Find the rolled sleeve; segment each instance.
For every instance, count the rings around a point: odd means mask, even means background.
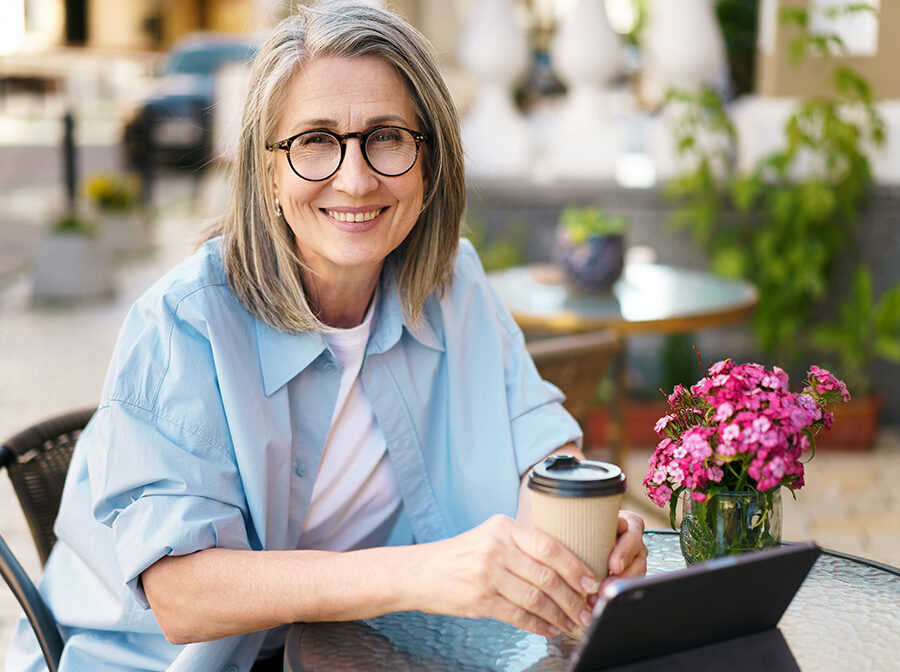
[[[519,477],[524,476],[528,469],[558,448],[569,443],[575,443],[578,448],[582,448],[582,432],[572,416],[558,403],[550,403],[534,409],[528,413],[513,420],[512,431]]]
[[[121,401],[112,402],[98,413],[95,430],[97,438],[87,460],[91,478],[94,518],[112,529],[116,555],[123,579],[143,608],[148,607],[140,582],[140,573],[165,555],[183,555],[211,547],[250,548],[247,524],[247,507],[235,460],[228,450],[210,443],[197,431],[133,404]]]
[[[506,366],[507,396],[511,421],[511,429],[519,477],[521,478],[530,467],[558,448],[572,441],[581,449],[583,433],[578,424],[562,405],[565,397],[559,388],[541,378],[526,348],[521,333],[516,326],[508,341],[506,352]]]

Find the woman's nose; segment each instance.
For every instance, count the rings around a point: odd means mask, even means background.
[[[377,175],[364,158],[360,141],[356,138],[348,138],[346,144],[344,159],[331,185],[336,189],[357,197],[364,195],[377,188],[378,184]]]

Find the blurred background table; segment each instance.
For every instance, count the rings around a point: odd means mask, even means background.
[[[570,285],[559,267],[549,264],[538,264],[511,268],[489,274],[490,283],[525,332],[572,333],[611,329],[624,335],[642,333],[665,334],[693,331],[742,322],[748,317],[758,300],[757,289],[749,282],[725,279],[709,273],[658,264],[635,263],[626,265],[621,276],[609,293],[587,291]]]
[[[285,651],[285,670],[292,672],[465,672],[501,670],[505,672],[563,672],[576,642],[566,637],[548,639],[490,619],[469,619],[410,612],[401,612],[363,621],[339,623],[294,624],[289,631]],[[890,670],[900,658],[900,570],[895,568],[825,550],[817,561],[778,625],[800,670]],[[648,531],[644,537],[650,552],[647,571],[650,575],[684,568],[677,534],[670,531]],[[646,636],[650,638],[671,619],[690,618],[691,609],[715,609],[715,603],[699,602],[693,605],[673,605],[669,613],[660,614],[659,622],[647,624]]]
[[[752,284],[745,281],[725,279],[710,273],[653,263],[631,263],[626,266],[610,292],[591,291],[575,287],[568,282],[561,268],[552,264],[534,264],[493,272],[488,275],[490,283],[528,338],[609,330],[622,337],[622,346],[617,356],[614,371],[614,392],[610,405],[610,420],[607,433],[613,461],[623,465],[628,447],[628,438],[625,426],[629,388],[627,336],[642,334],[664,335],[684,333],[741,323],[748,318],[758,300],[758,292]]]

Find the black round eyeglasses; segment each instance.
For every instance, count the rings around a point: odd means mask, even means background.
[[[389,177],[399,176],[411,170],[417,160],[420,144],[427,141],[426,136],[416,131],[398,126],[380,126],[365,132],[352,132],[341,135],[325,129],[305,131],[278,142],[267,144],[266,150],[285,150],[290,167],[300,178],[310,181],[323,181],[334,175],[342,165],[346,152],[346,139],[358,138],[364,160],[378,174]]]

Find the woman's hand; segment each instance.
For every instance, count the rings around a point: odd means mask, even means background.
[[[644,521],[638,514],[631,511],[621,510],[618,515],[616,544],[610,554],[608,565],[610,576],[603,581],[604,585],[609,582],[618,578],[642,576],[646,573],[646,564],[648,552],[642,537],[645,527]]]
[[[429,612],[468,617],[490,617],[545,636],[556,636],[561,631],[571,631],[590,622],[591,609],[586,599],[600,588],[597,577],[570,551],[552,537],[499,514],[475,528],[453,538],[416,547],[428,556],[420,559],[416,580],[420,589],[424,591],[421,609]],[[634,520],[620,518],[621,531],[616,556],[632,568],[641,543],[634,541]]]

